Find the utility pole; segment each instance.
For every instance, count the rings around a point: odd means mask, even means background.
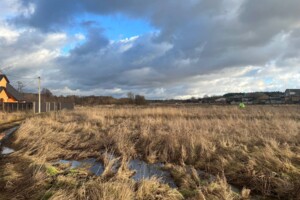
[[[20,81],[17,82],[18,86],[18,91],[21,93],[23,93],[24,84]]]
[[[38,91],[39,99],[38,112],[41,113],[41,79],[42,78],[38,77]]]

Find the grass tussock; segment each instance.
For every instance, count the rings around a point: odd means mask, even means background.
[[[32,159],[41,160],[48,162],[59,159],[75,159],[79,160],[92,157],[101,159],[100,152],[110,151],[120,158],[121,165],[116,173],[112,170],[114,162],[106,162],[106,170],[101,180],[93,181],[87,180],[73,190],[60,189],[46,195],[52,194],[51,198],[58,199],[64,194],[65,199],[71,198],[80,199],[86,195],[95,194],[96,199],[109,198],[103,187],[111,193],[114,189],[128,191],[121,197],[115,195],[111,198],[120,199],[141,198],[141,193],[149,199],[162,196],[169,199],[182,197],[193,199],[246,199],[255,193],[270,197],[291,198],[299,198],[300,184],[300,110],[299,106],[250,106],[242,110],[232,106],[222,107],[147,107],[102,107],[96,108],[82,107],[70,112],[64,111],[27,119],[18,131],[14,143],[19,150],[17,154],[27,156]],[[180,195],[172,190],[165,191],[159,182],[154,180],[138,183],[127,182],[132,172],[127,168],[126,159],[139,157],[151,163],[162,162],[170,166],[169,170],[179,187]],[[197,176],[197,170],[201,170],[213,175],[224,177],[208,182]],[[237,196],[230,190],[229,183],[245,189]]]

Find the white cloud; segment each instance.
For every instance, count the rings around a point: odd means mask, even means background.
[[[14,30],[5,23],[3,22],[1,23],[0,21],[0,39],[4,39],[6,43],[7,45],[8,43],[8,45],[13,43],[16,42],[16,41],[20,34],[18,31]]]
[[[179,98],[200,97],[206,94],[217,95],[229,92],[246,92],[268,90],[282,90],[289,88],[300,87],[300,55],[299,51],[300,41],[299,12],[295,7],[300,4],[295,0],[289,0],[282,8],[282,1],[276,0],[268,0],[262,4],[257,0],[232,0],[228,1],[208,0],[191,0],[183,2],[165,1],[156,0],[144,2],[130,1],[114,5],[107,1],[99,0],[81,1],[77,5],[68,1],[49,0],[2,0],[0,4],[0,65],[6,69],[10,66],[10,72],[22,76],[35,76],[39,74],[43,76],[44,84],[58,94],[99,95],[112,95],[121,96],[129,91],[143,94],[151,98]],[[158,31],[119,40],[112,41],[104,36],[103,31],[106,27],[102,27],[97,21],[81,27],[84,31],[76,31],[75,35],[70,34],[70,26],[74,26],[74,19],[91,12],[94,16],[101,15],[112,15],[119,13],[129,16],[133,19],[145,20]],[[269,12],[271,7],[274,12]]]

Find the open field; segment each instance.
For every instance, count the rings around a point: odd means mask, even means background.
[[[203,107],[189,106],[171,107],[83,107],[77,108],[73,111],[63,111],[56,113],[50,113],[29,118],[23,123],[8,145],[17,151],[7,156],[0,157],[0,199],[159,199],[249,199],[250,196],[258,198],[287,199],[300,199],[300,108],[298,104],[293,106],[250,106],[245,109],[240,109],[234,106],[215,106]],[[161,163],[163,170],[169,172],[177,187],[173,188],[156,178],[137,181],[130,178],[135,172],[129,169],[128,164],[132,159],[139,159],[149,163]],[[57,163],[60,159],[81,161],[88,158],[94,158],[99,162],[104,164],[104,172],[99,176],[94,176],[87,168],[71,169],[67,164]],[[241,191],[236,192],[232,191],[232,185]],[[114,154],[113,159],[109,154]]]

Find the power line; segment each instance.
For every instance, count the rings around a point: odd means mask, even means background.
[[[24,81],[26,82],[22,81],[12,81],[11,85],[14,85],[16,87],[19,83],[17,82],[21,82],[23,85],[23,87],[33,86],[36,87],[37,85],[36,80],[32,80],[30,81]]]
[[[37,77],[21,77],[9,74],[5,74],[7,73],[4,74],[10,77],[21,79],[32,79],[30,80],[34,79],[36,80],[39,78]]]
[[[2,71],[0,68],[0,73],[1,73],[10,77],[12,77],[20,79],[35,79],[35,80],[39,78],[37,77],[24,77],[13,75],[12,74],[3,72],[3,68]]]

